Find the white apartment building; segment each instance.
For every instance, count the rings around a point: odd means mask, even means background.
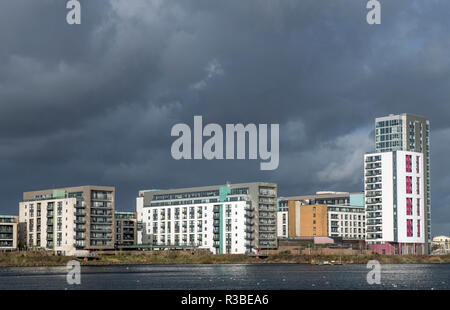
[[[381,153],[365,154],[364,159],[364,176],[367,242],[372,250],[382,254],[421,254],[425,253],[424,193],[425,189],[423,158],[423,154],[418,152],[404,151],[394,151]]]
[[[207,249],[214,253],[230,253],[235,254],[246,253],[246,243],[252,241],[246,239],[246,233],[252,231],[251,226],[247,227],[246,223],[247,219],[246,212],[251,206],[245,201],[237,201],[223,204],[211,203],[194,204],[177,207],[156,207],[144,209],[144,218],[146,223],[147,235],[152,236],[152,244],[165,246],[169,245],[180,246],[193,246],[203,249]]]
[[[138,242],[162,248],[194,247],[208,250],[215,254],[239,254],[256,252],[262,249],[277,247],[276,225],[276,185],[271,183],[244,183],[242,184],[231,184],[223,186],[212,186],[172,190],[150,191],[140,191],[137,200],[137,208],[138,222],[142,222],[142,231],[140,236],[138,233]]]
[[[74,252],[76,239],[75,241],[76,198],[64,198],[62,199],[53,199],[28,202],[21,202],[19,205],[19,216],[20,222],[26,223],[26,243],[28,248],[40,248],[51,249],[58,253],[65,254],[70,254]]]
[[[406,151],[419,152],[423,154],[423,174],[425,187],[424,188],[424,216],[425,238],[425,248],[427,253],[430,253],[431,235],[431,191],[430,187],[431,183],[430,178],[430,122],[424,117],[406,113],[396,115],[392,114],[387,116],[375,118],[375,140],[376,152],[390,152],[399,150]]]
[[[366,236],[366,230],[365,209],[364,207],[345,205],[328,205],[328,236],[333,237],[341,237],[345,239],[353,239],[364,240]]]
[[[88,186],[67,188],[27,192],[23,193],[23,201],[19,203],[19,213],[20,237],[23,247],[44,249],[63,255],[72,255],[79,251],[86,250],[114,249],[114,187]]]

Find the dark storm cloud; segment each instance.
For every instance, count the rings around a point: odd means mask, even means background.
[[[448,1],[406,1],[382,2],[382,25],[370,26],[365,23],[365,1],[341,0],[272,1],[162,1],[138,0],[82,1],[82,25],[70,26],[65,24],[65,1],[34,1],[17,0],[0,2],[0,169],[2,177],[2,213],[17,213],[17,203],[23,190],[69,185],[100,184],[117,186],[118,208],[132,210],[137,189],[178,187],[262,180],[278,182],[281,195],[307,194],[319,190],[362,191],[362,155],[374,149],[373,126],[374,118],[392,113],[410,112],[424,116],[431,120],[433,232],[449,234],[448,156],[450,79]],[[174,161],[170,155],[170,128],[177,122],[193,123],[193,115],[202,115],[205,123],[280,123],[280,165],[277,171],[259,171],[259,161]]]

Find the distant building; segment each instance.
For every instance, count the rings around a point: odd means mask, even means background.
[[[135,212],[123,212],[115,211],[115,224],[116,222],[115,229],[116,234],[115,241],[116,247],[125,246],[131,246],[137,244],[137,216]]]
[[[328,205],[328,236],[333,237],[341,237],[345,239],[352,239],[365,240],[366,234],[366,226],[365,211],[364,206],[338,205]]]
[[[418,152],[402,151],[394,151],[378,153],[366,154],[364,157],[365,185],[367,241],[371,250],[381,254],[426,254],[425,243],[425,204],[423,158],[423,154]]]
[[[18,217],[16,216],[0,215],[0,251],[4,251],[13,250],[17,249],[18,245]]]
[[[277,236],[280,238],[288,238],[289,232],[289,219],[288,204],[288,200],[282,199],[278,199],[277,204]]]
[[[21,223],[21,239],[25,242],[24,246],[28,248],[37,248],[53,251],[58,254],[70,255],[79,250],[102,250],[114,248],[114,229],[115,191],[114,187],[96,186],[73,187],[25,192],[23,194],[23,201],[19,203],[19,223]]]
[[[138,222],[142,222],[142,234],[138,239],[144,244],[150,244],[161,247],[196,247],[209,250],[216,254],[230,253],[235,254],[250,253],[277,247],[277,223],[276,208],[277,185],[273,183],[254,182],[250,183],[233,184],[164,190],[140,191],[136,203]]]
[[[302,205],[322,204],[329,205],[346,205],[350,204],[350,198],[351,194],[348,192],[323,191],[318,191],[315,195],[306,195],[296,196],[282,197],[286,200],[297,201]],[[363,193],[358,193],[361,194]]]
[[[314,195],[283,197],[279,199],[278,224],[278,238],[291,238],[320,236],[341,237],[347,239],[354,239],[365,240],[365,222],[364,193],[360,192],[359,193],[339,192],[322,191],[318,192]],[[288,217],[287,225],[288,229],[287,235],[282,233],[280,229],[280,218]]]
[[[450,254],[450,237],[446,236],[437,236],[433,238],[432,243],[432,253],[435,254]]]

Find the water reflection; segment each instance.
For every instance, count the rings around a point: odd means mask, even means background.
[[[450,289],[450,264],[432,265],[382,265],[381,285],[369,285],[366,280],[368,270],[365,265],[353,265],[333,266],[264,264],[260,265],[229,264],[231,265],[154,265],[132,266],[96,266],[82,267],[81,286],[69,286],[66,282],[67,269],[63,267],[44,267],[0,268],[0,289],[130,289],[217,289],[234,290],[245,289],[249,290],[268,289],[274,290],[281,289],[293,290],[300,289]]]

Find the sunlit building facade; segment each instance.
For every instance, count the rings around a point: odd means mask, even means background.
[[[233,254],[254,253],[267,249],[275,249],[277,245],[277,209],[276,205],[277,189],[276,184],[258,182],[254,183],[230,184],[219,186],[211,186],[166,190],[140,191],[137,201],[138,222],[142,222],[142,234],[139,238],[142,244],[149,244],[160,247],[192,247],[209,250],[216,254]]]

